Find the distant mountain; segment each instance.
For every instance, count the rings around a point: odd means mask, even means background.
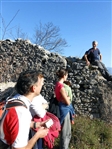
[[[111,75],[112,75],[112,67],[107,67],[108,70]]]

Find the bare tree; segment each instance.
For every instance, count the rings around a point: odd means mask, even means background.
[[[15,27],[9,28],[9,27],[11,23],[15,18],[19,11],[20,10],[18,10],[11,20],[9,22],[6,26],[5,23],[5,21],[1,14],[0,13],[0,17],[2,20],[2,28],[1,26],[2,34],[2,41],[4,39],[7,32],[11,30],[13,30],[11,29]]]
[[[14,29],[16,30],[12,30],[10,31],[10,35],[14,40],[18,38],[21,38],[25,40],[26,39],[28,39],[28,37],[27,33],[24,33],[22,29],[21,30],[20,26],[18,26]],[[12,32],[14,31],[14,33]]]
[[[60,28],[56,26],[53,25],[53,23],[49,22],[46,24],[42,25],[41,21],[38,27],[38,24],[35,29],[34,39],[34,43],[39,45],[50,51],[52,51],[57,52],[62,54],[63,52],[63,48],[68,46],[66,40],[61,38],[59,32],[60,32]]]

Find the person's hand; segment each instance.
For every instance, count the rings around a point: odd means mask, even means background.
[[[50,120],[48,119],[46,120],[45,120],[41,122],[36,122],[36,128],[45,127],[46,127],[45,123]]]
[[[36,128],[40,128],[41,126],[41,122],[36,122]]]
[[[46,120],[39,123],[41,123],[40,126],[42,127],[46,127],[45,123],[49,121],[49,119]]]
[[[48,128],[40,127],[36,133],[37,135],[38,133],[39,138],[44,138],[48,133],[49,129]]]
[[[49,108],[49,104],[47,103],[46,103],[42,104],[42,105],[44,109],[48,109]]]
[[[86,63],[89,67],[90,63],[88,60]]]

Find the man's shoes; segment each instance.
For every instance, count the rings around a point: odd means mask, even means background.
[[[108,81],[112,81],[112,76],[108,76],[110,77],[106,80]]]

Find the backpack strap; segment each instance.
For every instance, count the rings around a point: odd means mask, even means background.
[[[6,105],[6,109],[9,109],[13,107],[22,106],[26,108],[27,108],[27,107],[23,101],[19,100],[15,100],[8,102]]]
[[[6,109],[8,109],[19,106],[22,106],[26,108],[28,107],[26,105],[23,101],[16,99],[13,100],[4,102],[1,103],[0,111],[1,109],[0,114],[0,122],[1,122],[6,112]]]

